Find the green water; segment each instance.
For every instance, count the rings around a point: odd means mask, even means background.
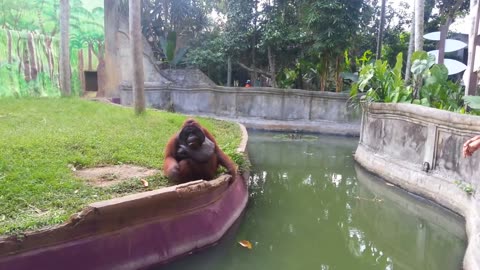
[[[250,184],[250,201],[244,216],[218,245],[165,266],[161,269],[212,269],[264,270],[275,269],[364,270],[385,269],[446,270],[461,269],[461,263],[466,245],[464,221],[456,215],[428,202],[387,184],[356,165],[353,159],[353,153],[358,139],[326,136],[313,137],[305,136],[300,139],[290,139],[283,135],[268,133],[250,133],[248,151],[252,165]],[[238,245],[239,240],[249,240],[253,245],[252,251]]]

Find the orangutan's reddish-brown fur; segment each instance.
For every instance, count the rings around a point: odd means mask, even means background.
[[[214,138],[208,130],[201,126],[198,122],[193,119],[187,119],[183,124],[181,129],[178,133],[171,137],[166,146],[165,151],[165,157],[163,169],[166,176],[171,180],[180,183],[201,179],[206,180],[210,180],[214,178],[217,170],[220,165],[226,168],[229,174],[235,177],[236,171],[236,165],[218,146]],[[179,135],[184,128],[190,126],[195,126],[199,128],[208,139],[214,143],[214,151],[210,158],[205,162],[198,162],[190,158],[183,159],[178,156],[179,144]]]

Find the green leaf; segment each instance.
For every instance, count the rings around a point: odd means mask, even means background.
[[[422,59],[418,59],[414,61],[413,62],[411,69],[411,72],[415,75],[417,76],[423,74],[428,68],[428,60]]]
[[[467,105],[471,108],[476,110],[480,110],[480,96],[464,96],[463,99],[466,105]]]
[[[428,55],[427,52],[423,51],[417,51],[413,53],[411,58],[412,62],[412,63],[417,60],[426,60],[428,59]]]

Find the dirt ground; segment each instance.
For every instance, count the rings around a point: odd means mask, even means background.
[[[103,187],[107,187],[121,182],[126,181],[133,179],[140,179],[158,174],[161,171],[153,169],[149,169],[144,167],[129,165],[116,165],[114,166],[110,166],[90,168],[83,169],[75,171],[76,176],[85,180],[90,184],[94,186]]]

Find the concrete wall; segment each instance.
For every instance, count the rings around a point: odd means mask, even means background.
[[[189,114],[212,115],[231,118],[247,118],[263,120],[296,121],[323,121],[359,125],[360,119],[359,110],[347,105],[348,94],[342,93],[318,92],[269,88],[237,88],[217,87],[184,89],[176,88],[162,88],[159,84],[145,83],[145,93],[147,106],[159,109],[172,109],[176,112]],[[131,86],[122,84],[121,97],[121,104],[131,106],[133,102]]]
[[[479,172],[480,166],[480,153],[475,153],[473,157],[466,159],[462,157],[462,145],[469,138],[480,133],[480,117],[460,114],[409,104],[395,104],[373,103],[364,105],[360,135],[360,141],[354,158],[367,169],[379,175],[385,179],[410,191],[432,200],[464,216],[466,220],[467,232],[469,243],[464,262],[464,269],[480,269],[480,204],[475,195],[470,195],[465,192],[461,185],[472,185],[476,191],[480,186]]]
[[[133,70],[129,33],[128,17],[122,16],[120,10],[120,1],[114,0],[104,0],[105,14],[104,24],[105,28],[105,87],[104,92],[106,97],[119,97],[120,93],[119,88],[120,84],[125,81],[132,82]],[[153,54],[148,42],[144,39],[144,66],[145,81],[153,81],[165,85],[173,83],[161,74],[155,64]]]

